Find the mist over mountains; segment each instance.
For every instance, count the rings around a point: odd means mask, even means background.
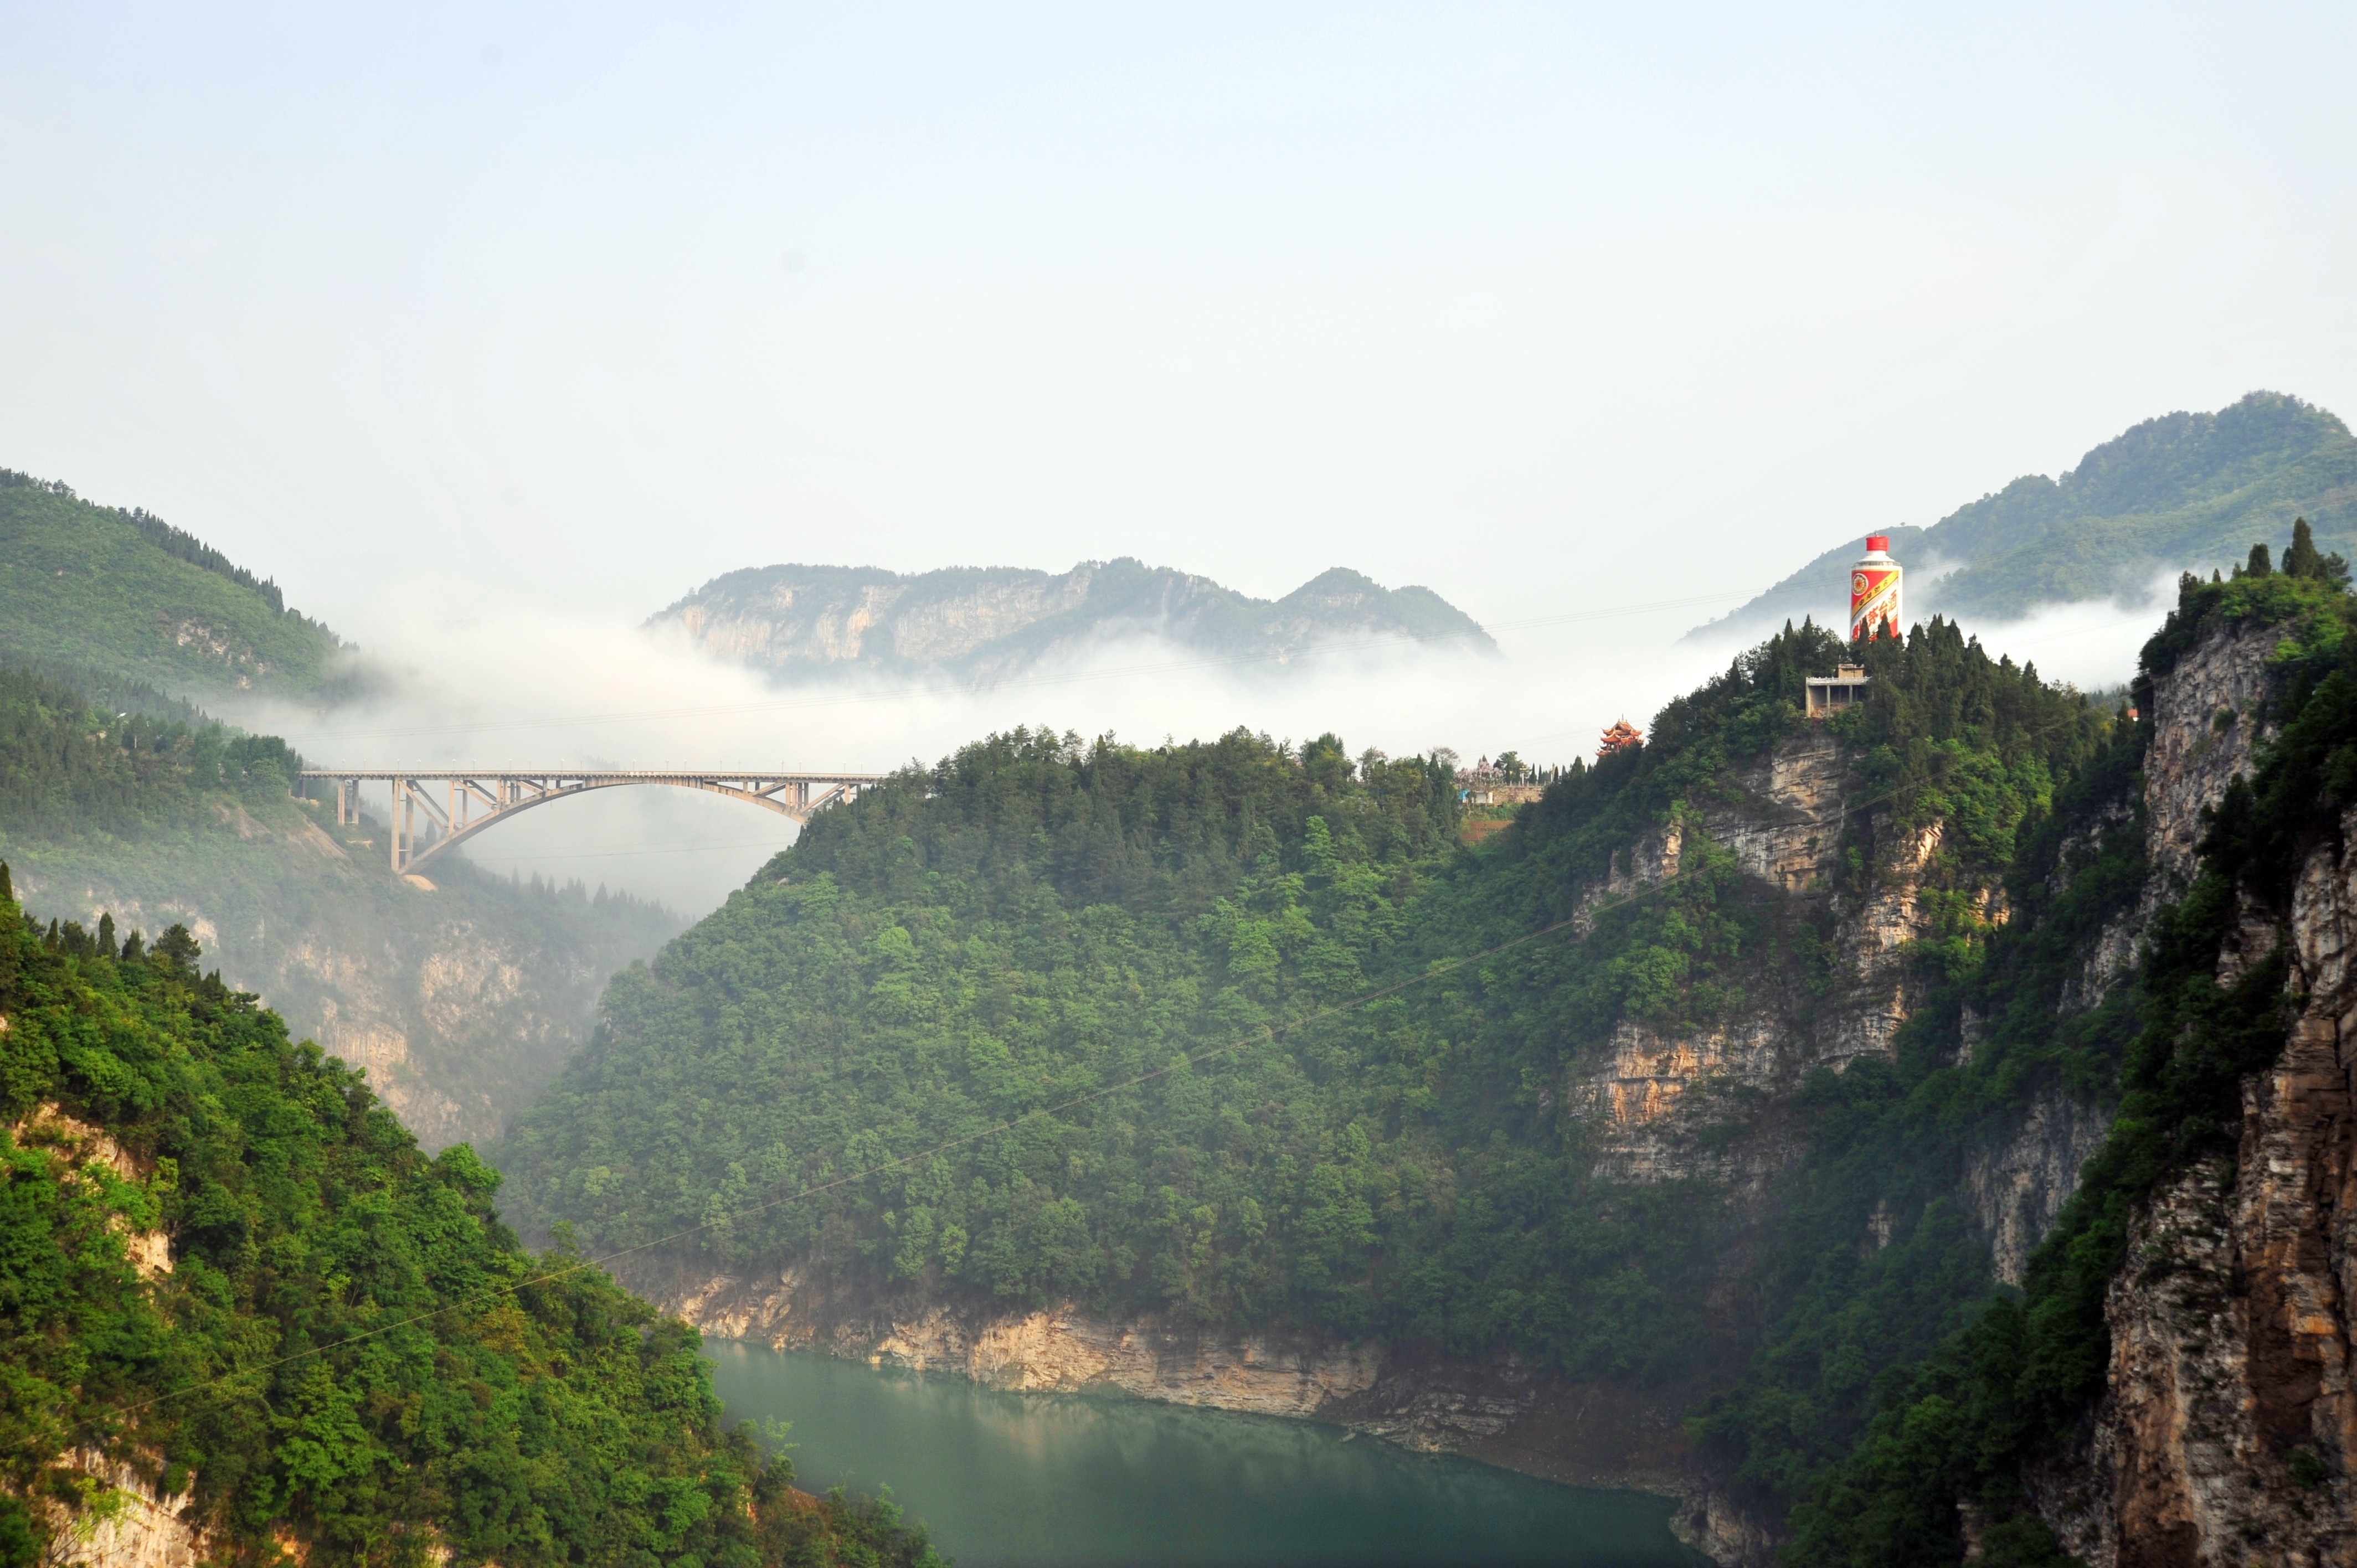
[[[2173,413],[2143,422],[2090,451],[2059,479],[2030,474],[1958,509],[1930,527],[1858,520],[1838,543],[1731,614],[1690,632],[1690,638],[1757,637],[1808,615],[1828,622],[1841,615],[1846,571],[1867,532],[1889,534],[1891,552],[1909,566],[1907,609],[1911,619],[1937,613],[2012,621],[2055,604],[2144,596],[2156,578],[2178,570],[2209,571],[2241,560],[2254,539],[2288,540],[2295,517],[2307,517],[2321,549],[2347,553],[2357,542],[2357,442],[2341,418],[2296,396],[2257,391],[2215,413]]]
[[[848,668],[908,675],[931,672],[984,684],[1018,675],[1057,655],[1127,637],[1154,636],[1217,658],[1288,663],[1323,640],[1380,638],[1437,642],[1494,654],[1497,645],[1476,621],[1425,586],[1386,587],[1352,570],[1334,567],[1276,601],[1255,598],[1199,575],[1126,558],[1082,563],[1061,574],[1007,567],[953,567],[909,575],[874,567],[781,564],[728,573],[651,617],[649,627],[675,628],[704,652],[788,680]]]

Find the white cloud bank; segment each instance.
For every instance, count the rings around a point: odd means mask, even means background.
[[[1534,762],[1565,762],[1589,752],[1599,731],[1622,716],[1644,725],[1663,703],[1723,668],[1741,644],[1678,645],[1690,607],[1584,609],[1497,633],[1503,657],[1394,642],[1346,646],[1286,667],[1215,660],[1152,638],[1109,642],[1054,661],[1025,679],[975,693],[870,676],[784,689],[631,624],[533,605],[465,581],[414,581],[388,595],[358,627],[370,655],[401,673],[387,695],[322,718],[283,710],[248,710],[240,721],[284,734],[318,766],[708,768],[880,771],[934,759],[979,736],[1021,725],[1146,745],[1211,736],[1241,726],[1297,742],[1333,730],[1355,751],[1372,746],[1395,755],[1448,746],[1469,759],[1511,748]],[[464,854],[488,869],[601,883],[661,898],[692,916],[714,906],[796,832],[791,821],[723,799],[677,790],[622,789],[531,811],[470,842]],[[2163,581],[2147,605],[2072,605],[2011,623],[1966,624],[1986,647],[2091,691],[2121,682],[2173,596]]]

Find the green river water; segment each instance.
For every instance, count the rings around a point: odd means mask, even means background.
[[[842,1482],[862,1492],[887,1483],[911,1520],[926,1523],[938,1548],[965,1568],[1006,1564],[1576,1564],[1585,1568],[1687,1568],[1699,1562],[1669,1535],[1667,1498],[1561,1487],[1452,1456],[1418,1455],[1316,1423],[1180,1407],[1114,1396],[1023,1394],[987,1390],[957,1376],[921,1374],[712,1338],[705,1343],[729,1419],[790,1421],[801,1486],[818,1492]]]

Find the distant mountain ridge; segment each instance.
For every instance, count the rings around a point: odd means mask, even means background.
[[[2287,542],[2295,516],[2307,516],[2320,548],[2348,555],[2357,549],[2357,440],[2339,417],[2293,395],[2256,391],[2215,413],[2174,413],[2144,422],[2092,450],[2059,479],[2026,475],[1928,527],[1859,521],[1839,543],[1732,614],[1691,632],[1689,638],[1762,635],[1787,619],[1836,620],[1845,611],[1846,571],[1868,532],[1889,534],[1891,553],[1910,569],[1906,607],[1910,620],[1932,612],[2001,619],[2018,618],[2045,605],[2137,595],[2171,569],[2210,570],[2243,559],[2253,538]]]
[[[1476,621],[1426,587],[1387,588],[1356,572],[1337,566],[1275,601],[1253,598],[1205,577],[1123,558],[1080,564],[1063,574],[1009,567],[954,567],[908,575],[876,567],[780,564],[732,572],[713,580],[649,619],[650,628],[674,628],[705,652],[786,678],[851,667],[907,674],[933,671],[985,682],[1015,676],[1060,652],[1127,635],[1157,635],[1208,654],[1288,662],[1321,640],[1340,637],[1400,637],[1495,652],[1495,643]]]
[[[325,626],[286,607],[278,585],[231,563],[221,552],[145,511],[98,505],[79,498],[68,485],[0,468],[0,654],[77,674],[88,689],[129,681],[177,698],[248,693],[330,700],[357,687],[339,639]]]

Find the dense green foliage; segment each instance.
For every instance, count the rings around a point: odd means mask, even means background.
[[[2256,392],[2216,413],[2176,413],[2145,422],[2090,451],[2060,480],[2028,475],[1925,527],[1882,527],[1897,557],[1920,568],[1935,561],[1955,569],[1932,587],[1910,590],[1910,602],[1977,616],[2014,618],[2043,604],[2143,594],[2156,575],[2186,563],[2222,568],[2239,559],[2253,536],[2284,538],[2298,514],[2310,520],[2329,547],[2346,552],[2357,543],[2357,443],[2341,419],[2296,397]],[[1727,618],[1728,627],[1748,628],[1839,607],[1839,587],[1861,546],[1853,535]]]
[[[0,468],[0,656],[68,665],[139,681],[175,693],[242,691],[286,696],[328,697],[354,689],[336,639],[325,627],[286,608],[276,585],[262,581],[186,533],[145,512],[102,507],[80,499],[65,486]]]
[[[250,804],[265,804],[288,796],[302,761],[277,737],[249,736],[213,723],[160,720],[133,712],[112,719],[92,710],[81,691],[34,672],[0,663],[0,818],[14,833],[58,838],[96,833],[124,837],[192,819],[209,791],[224,791]]]
[[[501,1155],[535,1223],[569,1216],[601,1245],[646,1239],[1009,1122],[1014,1127],[862,1184],[716,1226],[705,1240],[725,1257],[825,1247],[893,1278],[940,1280],[1027,1301],[1052,1293],[1169,1301],[1208,1316],[1262,1313],[1297,1302],[1340,1314],[1364,1267],[1377,1178],[1368,1129],[1319,1087],[1329,1047],[1299,1021],[1355,990],[1455,829],[1448,774],[1420,761],[1352,763],[1329,737],[1292,755],[1246,735],[1147,752],[1020,731],[977,745],[819,817],[801,842],[661,959],[616,981],[598,1042],[525,1119]]]
[[[1803,1019],[1834,988],[1829,896],[1761,899],[1701,825],[1735,767],[1800,727],[1803,680],[1849,651],[1808,625],[1781,635],[1656,718],[1651,745],[1570,772],[1480,852],[1457,850],[1448,776],[1427,761],[1350,760],[1330,736],[1294,753],[1246,736],[1145,751],[1020,733],[975,746],[827,815],[725,908],[610,991],[601,1034],[497,1153],[522,1224],[572,1220],[601,1249],[704,1226],[694,1243],[731,1264],[800,1253],[869,1281],[1031,1303],[1056,1295],[1225,1322],[1297,1322],[1428,1341],[1468,1354],[1510,1346],[1575,1374],[1677,1380],[1731,1356],[1741,1325],[1708,1309],[1708,1276],[1727,1239],[1711,1183],[1615,1180],[1594,1149],[1595,1118],[1569,1099],[1622,1026],[1701,1030],[1749,1010]],[[2099,746],[2108,719],[1937,624],[1868,652],[1881,700],[1840,721],[1888,813],[1853,812],[1849,880],[1871,883],[1892,835],[1936,817],[1952,824],[1925,895],[1956,905],[1930,967],[1972,962],[1986,932],[1964,890],[2010,861],[2017,830]],[[1634,841],[1681,827],[1677,875],[1640,897],[1596,901]],[[1753,1112],[1737,1098],[1724,1107],[1729,1138]]]
[[[200,930],[229,974],[260,991],[300,1030],[342,1047],[334,1022],[366,1038],[397,1036],[406,1042],[400,1085],[381,1067],[376,1088],[409,1096],[402,1101],[435,1145],[468,1135],[468,1123],[448,1110],[429,1120],[420,1098],[468,1111],[479,1130],[496,1133],[503,1110],[538,1091],[581,1038],[603,980],[676,931],[681,924],[667,909],[627,897],[495,878],[454,857],[436,867],[437,891],[425,895],[390,875],[376,827],[338,827],[330,812],[288,793],[298,761],[278,738],[245,735],[164,699],[130,708],[143,693],[118,682],[100,708],[61,681],[0,663],[0,848],[28,894],[86,923],[109,908],[153,927],[178,920]],[[457,1006],[429,1007],[417,979],[430,960],[449,953],[489,956],[514,967],[518,978]]]
[[[1891,850],[1933,820],[1947,825],[1940,849],[1918,874],[1920,900],[1943,916],[1935,937],[1911,960],[1931,975],[1976,965],[1989,930],[1968,890],[2013,860],[2016,832],[2048,808],[2052,778],[2080,769],[2101,748],[2107,720],[2026,671],[1989,660],[1951,625],[1935,621],[1899,642],[1849,651],[1813,626],[1786,631],[1656,718],[1652,744],[1552,789],[1518,832],[1434,888],[1418,924],[1437,940],[1480,948],[1557,922],[1641,833],[1672,817],[1688,824],[1680,875],[1662,892],[1602,914],[1585,940],[1534,945],[1437,983],[1426,1006],[1461,1039],[1446,1088],[1460,1186],[1477,1191],[1500,1152],[1491,1133],[1512,1127],[1513,1148],[1547,1150],[1546,1178],[1513,1221],[1463,1205],[1438,1252],[1456,1265],[1430,1275],[1448,1285],[1448,1328],[1452,1347],[1608,1345],[1611,1353],[1566,1357],[1579,1370],[1717,1370],[1756,1326],[1707,1308],[1713,1267],[1729,1243],[1700,1194],[1663,1189],[1663,1211],[1680,1217],[1663,1234],[1635,1192],[1598,1181],[1584,1154],[1591,1119],[1544,1114],[1545,1089],[1572,1080],[1622,1021],[1687,1036],[1747,1011],[1778,1016],[1794,1035],[1843,999],[1829,950],[1835,913],[1825,897],[1765,898],[1699,831],[1702,814],[1728,790],[1728,769],[1798,727],[1803,678],[1845,657],[1863,657],[1874,675],[1875,700],[1833,723],[1859,759],[1843,855],[1847,893],[1858,897],[1888,870]],[[1609,1237],[1624,1244],[1614,1294],[1593,1289],[1590,1270]],[[1739,1136],[1757,1109],[1734,1095],[1721,1111],[1727,1137]],[[1499,1303],[1555,1320],[1546,1333],[1499,1316]]]
[[[2179,607],[2147,646],[2136,694],[2148,710],[2153,682],[2220,627],[2253,622],[2279,628],[2274,714],[2283,727],[2249,781],[2233,786],[2212,822],[2194,886],[2158,917],[2142,970],[2092,1008],[2065,1007],[2064,993],[2099,931],[2137,901],[2144,875],[2138,772],[2150,724],[2124,732],[2072,784],[2032,836],[2010,878],[2016,918],[1988,944],[1988,958],[1914,1017],[1894,1064],[1863,1064],[1816,1085],[1808,1105],[1812,1145],[1768,1286],[1788,1306],[1742,1387],[1699,1423],[1706,1451],[1752,1502],[1774,1510],[1796,1502],[1793,1563],[1860,1565],[1954,1562],[1961,1550],[1960,1500],[1987,1509],[1986,1563],[2060,1561],[2046,1530],[2019,1507],[2022,1465],[2060,1443],[2102,1386],[2108,1348],[2103,1301],[2124,1256],[2129,1218],[2156,1183],[2206,1155],[2228,1152],[2241,1078],[2275,1059],[2287,1023],[2281,957],[2253,963],[2228,986],[2218,983],[2218,954],[2245,903],[2286,918],[2295,866],[2357,798],[2357,648],[2344,569],[2300,532],[2285,574],[2269,574],[2263,551],[2227,582],[2184,580]],[[1986,1293],[1976,1262],[1980,1247],[1952,1206],[1966,1149],[2035,1091],[2058,1088],[2119,1105],[2109,1137],[2029,1266],[2022,1292]],[[1862,1255],[1857,1240],[1875,1206],[1897,1219],[1891,1245]],[[1952,1054],[1964,1019],[1980,1021],[1980,1037],[1965,1061]]]
[[[100,1450],[182,1503],[225,1556],[270,1562],[285,1538],[341,1562],[421,1563],[438,1541],[460,1563],[687,1564],[925,1561],[931,1553],[872,1508],[793,1498],[789,1467],[767,1461],[748,1436],[726,1434],[694,1338],[563,1251],[534,1261],[491,1216],[498,1176],[462,1145],[429,1160],[351,1069],[288,1037],[277,1016],[195,969],[198,944],[178,927],[153,945],[55,926],[46,938],[20,913],[0,868],[0,1562],[31,1564],[61,1523],[104,1517],[121,1499],[70,1456]],[[142,1270],[125,1238],[156,1230],[171,1238],[169,1271]]]

